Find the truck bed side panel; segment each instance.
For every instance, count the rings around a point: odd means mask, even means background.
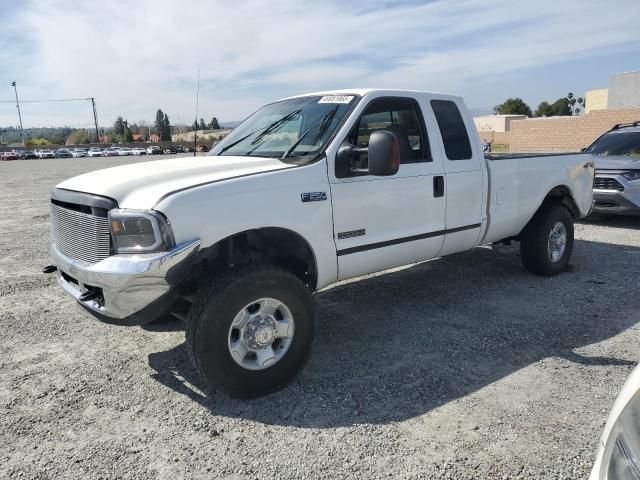
[[[581,218],[589,213],[592,201],[593,169],[593,160],[590,155],[575,154],[573,155],[526,156],[511,158],[486,160],[489,174],[489,193],[488,209],[489,227],[482,243],[489,243],[519,234],[538,209],[549,192],[556,187],[563,186],[568,189],[578,207]]]

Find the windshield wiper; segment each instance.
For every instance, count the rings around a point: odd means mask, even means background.
[[[306,130],[302,134],[299,138],[283,155],[280,159],[284,159],[288,157],[302,141],[310,131],[312,131],[318,124],[319,126],[313,144],[315,144],[325,131],[330,124],[338,109],[339,105],[335,105],[332,109],[327,112],[319,121],[312,125]]]
[[[301,110],[297,110],[290,113],[273,123],[265,127],[260,128],[249,133],[238,140],[226,146],[219,151],[217,155],[220,155],[231,148],[257,133],[262,131],[262,134],[258,137],[251,143],[252,145],[262,138],[271,131],[276,128],[280,125],[301,112]]]
[[[301,113],[300,109],[291,112],[263,129],[262,133],[255,138],[251,143],[253,145],[259,142],[263,138],[270,133],[274,131],[283,124],[288,121],[292,119],[297,115]]]

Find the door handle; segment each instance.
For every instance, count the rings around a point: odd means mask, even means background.
[[[443,197],[444,195],[444,191],[445,187],[444,182],[444,177],[442,176],[434,176],[433,179],[433,193],[434,197]]]

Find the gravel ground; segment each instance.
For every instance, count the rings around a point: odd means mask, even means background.
[[[549,279],[530,276],[521,267],[517,247],[484,248],[340,285],[319,294],[318,331],[311,360],[295,383],[280,393],[252,401],[237,401],[205,388],[188,361],[180,322],[141,328],[114,327],[84,317],[56,285],[55,278],[39,273],[48,262],[49,225],[48,194],[53,185],[68,177],[105,166],[139,161],[131,159],[70,159],[0,162],[0,316],[3,333],[0,342],[0,478],[305,478],[572,478],[587,477],[610,406],[636,361],[640,337],[638,301],[640,282],[640,219],[602,219],[577,225],[574,259],[577,271]]]

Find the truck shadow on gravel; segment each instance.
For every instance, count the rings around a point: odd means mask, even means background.
[[[149,364],[155,371],[155,380],[199,403],[217,415],[247,419],[269,424],[330,428],[358,423],[383,423],[405,420],[467,395],[535,362],[555,356],[555,362],[541,362],[540,368],[590,368],[623,366],[629,368],[636,363],[630,359],[581,355],[575,349],[607,339],[633,326],[640,318],[637,313],[637,293],[640,281],[640,248],[576,240],[574,255],[577,271],[552,278],[535,277],[525,272],[520,262],[517,247],[482,248],[360,281],[341,285],[319,294],[317,335],[310,360],[298,379],[283,391],[251,401],[234,400],[216,391],[208,391],[190,364],[184,343],[170,350],[149,354]]]

